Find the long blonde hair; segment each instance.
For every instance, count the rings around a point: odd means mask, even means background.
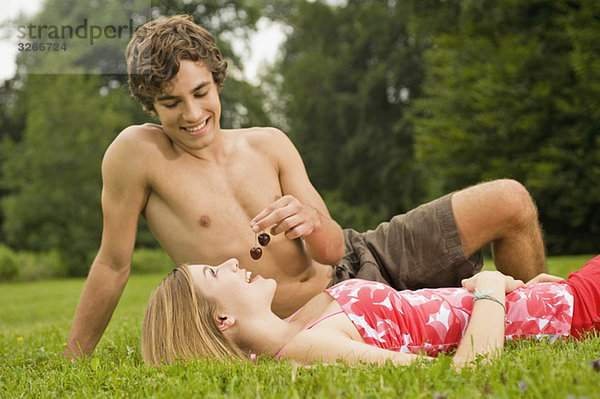
[[[222,333],[215,322],[216,304],[195,289],[188,265],[182,265],[166,276],[152,294],[147,305],[142,329],[141,346],[143,359],[146,364],[158,366],[172,364],[176,362],[185,362],[203,357],[210,357],[218,359],[228,358],[233,359],[246,357],[239,347]]]

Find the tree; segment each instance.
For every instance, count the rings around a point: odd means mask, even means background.
[[[282,92],[290,135],[301,152],[312,180],[318,189],[322,190],[335,217],[344,225],[357,228],[366,228],[397,213],[412,208],[422,197],[420,172],[413,162],[413,129],[406,117],[414,94],[418,93],[423,76],[421,58],[422,44],[409,32],[410,9],[400,2],[358,1],[347,1],[346,6],[332,6],[320,1],[312,3],[301,1],[292,6],[286,22],[294,28],[285,45],[285,55],[279,68],[283,77]]]
[[[7,242],[15,248],[37,250],[59,249],[73,274],[81,275],[87,270],[89,252],[98,245],[101,231],[100,192],[101,185],[100,166],[103,152],[119,130],[132,122],[123,101],[130,101],[116,92],[101,96],[102,79],[96,75],[30,75],[27,82],[30,90],[35,87],[36,95],[28,95],[26,128],[21,141],[17,143],[4,142],[3,186],[12,193],[3,198],[2,207],[5,217],[4,226]]]
[[[600,234],[600,207],[598,187],[599,145],[597,135],[598,125],[598,46],[596,38],[600,32],[598,5],[591,1],[558,2],[546,0],[465,2],[461,7],[456,26],[435,34],[432,47],[425,54],[428,67],[424,88],[424,97],[415,103],[416,148],[418,159],[427,166],[428,194],[432,196],[484,180],[505,177],[517,178],[530,189],[540,209],[549,251],[555,253],[595,251]]]

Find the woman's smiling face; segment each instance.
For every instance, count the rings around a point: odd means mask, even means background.
[[[218,310],[240,314],[260,310],[264,307],[270,308],[277,284],[274,279],[265,279],[259,275],[253,276],[249,271],[239,268],[239,262],[233,258],[217,266],[203,265],[189,265],[195,288],[208,298],[216,302]]]

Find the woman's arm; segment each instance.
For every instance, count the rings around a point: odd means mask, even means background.
[[[334,363],[341,359],[351,366],[362,362],[383,365],[389,360],[396,365],[407,365],[418,359],[432,359],[422,356],[396,352],[383,349],[353,340],[343,332],[333,328],[317,328],[303,331],[294,337],[287,345],[281,357],[304,364],[310,364],[315,361],[320,361],[326,363]]]
[[[463,286],[475,294],[484,294],[482,298],[474,301],[472,314],[464,335],[453,359],[455,367],[459,368],[476,359],[477,355],[499,354],[503,348],[505,336],[505,294],[511,292],[525,284],[521,281],[494,271],[486,271],[477,274],[471,278],[463,280]],[[486,295],[497,300],[485,298]]]

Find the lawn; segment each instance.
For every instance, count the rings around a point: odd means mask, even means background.
[[[185,366],[166,367],[160,370],[143,365],[139,349],[140,327],[145,303],[153,287],[161,280],[162,275],[132,275],[106,333],[92,356],[72,364],[62,360],[62,350],[84,280],[76,279],[0,285],[0,398],[29,397],[229,397],[233,398],[256,397],[304,398],[308,397],[437,398],[503,397],[562,398],[600,398],[600,374],[590,362],[600,358],[600,337],[593,337],[581,342],[565,341],[554,344],[525,342],[509,343],[504,354],[491,365],[481,365],[455,372],[450,365],[450,358],[443,357],[433,364],[418,364],[408,367],[380,367],[366,366],[351,368],[341,364],[330,366],[316,365],[311,368],[299,368],[287,362],[260,358],[255,362],[238,362],[231,364],[199,362]],[[549,271],[563,276],[580,267],[590,256],[550,258]]]

